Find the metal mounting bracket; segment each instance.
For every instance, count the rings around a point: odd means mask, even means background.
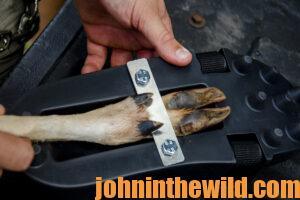
[[[153,75],[147,60],[145,59],[139,59],[127,63],[127,67],[129,72],[137,94],[148,93],[153,93],[153,101],[152,105],[147,109],[150,114],[150,119],[156,121],[160,122],[164,124],[161,128],[154,132],[153,133],[153,137],[163,164],[165,166],[171,165],[182,162],[185,160],[184,156],[178,141],[165,107]]]

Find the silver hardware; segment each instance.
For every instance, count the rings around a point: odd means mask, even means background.
[[[282,137],[283,135],[283,131],[279,128],[275,128],[274,130],[274,134],[278,137]]]
[[[35,155],[37,155],[41,153],[42,149],[42,148],[39,144],[35,144],[34,143],[33,148]]]
[[[135,75],[135,79],[136,83],[140,86],[145,86],[149,83],[150,79],[150,76],[148,71],[146,70],[141,69],[137,71]]]
[[[243,57],[244,61],[248,64],[250,64],[254,61],[253,60],[250,56],[247,55]]]
[[[267,94],[265,92],[261,91],[260,92],[259,90],[258,95],[259,100],[264,101],[267,99]]]
[[[164,166],[166,166],[178,163],[183,162],[185,159],[179,144],[175,133],[163,102],[153,75],[150,67],[146,59],[141,59],[133,61],[127,63],[127,67],[129,72],[137,94],[150,93],[154,94],[152,95],[153,103],[147,110],[150,115],[150,120],[160,122],[164,124],[161,128],[154,132],[153,133],[153,137],[155,142],[161,159]],[[175,143],[177,147],[175,152],[170,156],[166,156],[163,151],[162,146],[167,140],[171,140]],[[148,72],[149,76],[149,80],[147,84],[142,87],[136,82],[136,75],[140,70],[144,70]],[[170,151],[169,153],[172,153],[172,147]]]
[[[164,155],[169,156],[173,156],[176,152],[178,148],[178,147],[175,141],[168,139],[162,144],[162,147],[161,147],[164,154]]]

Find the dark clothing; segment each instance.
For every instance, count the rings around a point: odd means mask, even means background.
[[[24,10],[24,5],[22,0],[0,0],[0,33],[6,32],[11,33],[13,34],[17,32],[18,27],[21,16],[23,14]],[[17,42],[9,42],[8,48],[5,48],[4,50],[0,48],[0,84],[2,83],[11,71],[17,62],[19,61],[23,54],[23,50],[24,44]],[[4,42],[8,42],[5,38],[1,38],[3,43]]]

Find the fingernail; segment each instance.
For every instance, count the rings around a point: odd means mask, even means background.
[[[177,58],[181,60],[183,60],[189,57],[191,53],[186,49],[186,48],[182,47],[178,49],[177,49],[175,53]]]

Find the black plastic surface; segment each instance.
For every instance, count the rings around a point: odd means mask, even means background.
[[[204,53],[196,54],[196,56],[198,59],[200,63],[202,73],[212,73],[225,72],[229,71],[226,61],[223,55],[218,52],[207,52],[209,53]]]
[[[277,0],[257,0],[241,2],[237,0],[205,0],[201,1],[189,0],[165,0],[171,17],[176,38],[189,49],[195,52],[207,52],[226,47],[239,54],[249,53],[253,57],[271,66],[275,66],[292,84],[300,86],[299,72],[300,48],[299,32],[299,27],[300,16],[299,12],[300,4],[298,0],[283,1]],[[70,76],[78,75],[86,55],[86,39],[75,9],[71,0],[67,0],[63,8],[41,36],[28,52],[7,81],[0,91],[0,100],[9,111],[20,97],[39,85],[63,79]],[[9,183],[14,192],[2,188],[1,192],[7,191],[9,195],[19,195],[23,198],[35,199],[93,199],[95,191],[94,187],[82,187],[71,190],[66,190],[58,187],[54,188],[49,186],[57,177],[62,175],[61,170],[50,170],[52,178],[44,185],[37,181],[31,181],[27,176],[25,180],[14,176],[10,177],[6,171],[0,181],[0,185]],[[191,178],[211,178],[215,175],[231,168],[232,164],[214,162],[214,164],[203,164],[181,168],[177,167],[172,170],[158,170],[156,174],[160,177],[172,177],[179,173],[184,173]],[[45,150],[50,149],[55,162],[61,162],[65,160],[105,150],[110,150],[111,148],[87,144],[61,143],[63,144],[52,144]],[[262,168],[260,174],[255,177],[263,180],[275,179],[300,179],[299,168],[300,159],[299,153],[292,159]],[[205,18],[206,24],[203,28],[197,29],[191,26],[188,22],[191,15],[196,12]],[[299,122],[289,124],[287,129],[291,138],[296,140],[295,145],[300,140],[299,133]],[[85,175],[69,166],[69,170],[74,172],[73,178],[78,180]],[[71,113],[81,109],[63,109],[63,113]],[[282,158],[286,159],[293,154],[288,153],[282,154]],[[35,177],[43,177],[36,169],[34,173]],[[211,149],[209,144],[205,143],[202,150],[206,148]],[[203,155],[200,159],[204,160],[210,156]],[[261,85],[255,85],[253,89],[261,88]],[[277,151],[279,147],[269,147]],[[102,171],[96,174],[102,177]],[[43,173],[48,173],[45,166]],[[147,174],[154,176],[154,171]],[[103,91],[101,87],[97,92]],[[91,109],[94,106],[86,106]],[[251,118],[250,123],[255,119]],[[286,145],[282,144],[279,148]],[[274,87],[265,87],[269,89]],[[84,91],[75,91],[79,93]],[[207,135],[211,133],[203,133]]]
[[[201,72],[201,67],[197,59],[194,59],[191,65],[185,68],[176,68],[157,58],[150,59],[149,63],[161,93],[188,88],[212,86],[220,88],[227,95],[227,100],[219,105],[229,105],[232,110],[230,117],[220,126],[208,131],[179,139],[186,161],[177,165],[166,168],[162,165],[153,141],[106,150],[95,151],[92,155],[82,156],[71,159],[56,160],[52,154],[54,146],[50,144],[42,146],[47,155],[44,163],[33,167],[27,172],[29,176],[38,181],[51,186],[71,188],[82,186],[93,185],[95,176],[102,176],[111,179],[120,176],[130,177],[148,173],[155,173],[162,170],[213,164],[224,164],[224,171],[229,170],[236,162],[233,151],[227,138],[237,135],[241,138],[253,135],[256,139],[264,155],[264,160],[271,161],[275,156],[299,150],[299,141],[294,140],[295,136],[290,137],[286,127],[292,123],[299,123],[299,104],[288,104],[295,109],[286,112],[279,110],[276,105],[275,99],[293,88],[285,78],[278,74],[277,81],[271,84],[264,81],[260,72],[272,69],[257,61],[234,54],[227,50],[219,52],[225,56],[229,71],[222,73],[213,73],[205,74]],[[109,69],[92,74],[74,77],[52,84],[45,85],[26,94],[10,112],[14,114],[36,115],[57,113],[62,114],[86,111],[135,94],[127,68],[123,67]],[[257,95],[263,98],[263,106],[258,109],[254,109],[256,101],[249,101],[250,97]],[[72,176],[79,171],[83,176]],[[277,139],[281,142],[273,142]],[[282,131],[280,136],[278,130]]]

